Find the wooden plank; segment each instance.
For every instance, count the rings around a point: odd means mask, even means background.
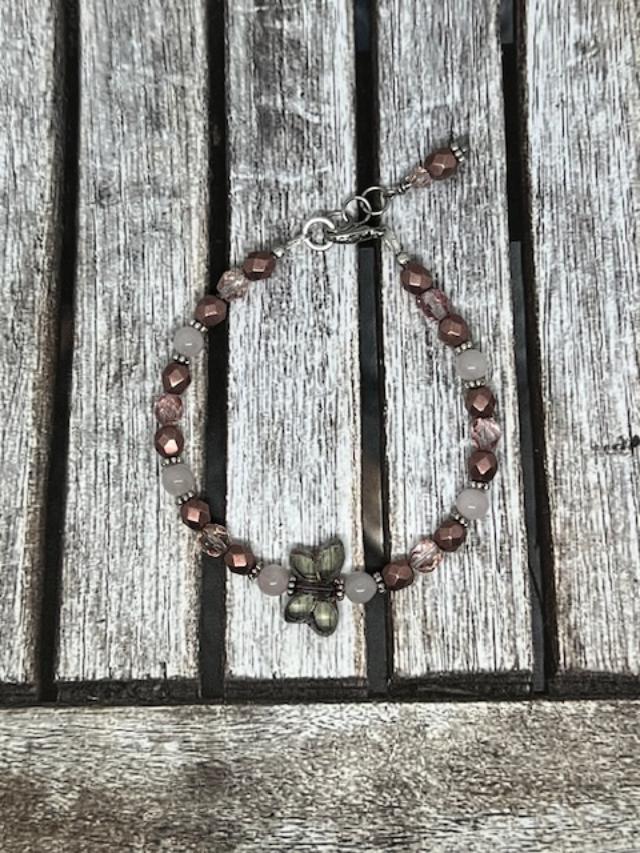
[[[474,338],[490,358],[503,436],[499,451],[500,471],[492,491],[492,510],[488,518],[469,531],[466,548],[447,558],[441,567],[392,599],[394,678],[398,687],[417,680],[431,690],[433,681],[458,683],[472,692],[483,683],[508,685],[510,690],[528,690],[532,664],[526,546],[524,531],[505,190],[505,152],[497,1],[450,0],[440,5],[437,14],[419,15],[420,3],[382,0],[377,14],[380,86],[380,170],[383,180],[398,179],[433,147],[447,143],[451,132],[470,135],[470,152],[464,168],[455,179],[407,194],[395,203],[389,219],[406,250],[433,271],[437,281],[470,324]],[[399,269],[390,253],[383,254],[383,306],[390,545],[393,555],[405,554],[447,514],[465,480],[470,428],[452,351],[439,343],[436,324],[426,321],[399,284]]]
[[[574,850],[593,853],[634,850],[640,830],[640,747],[638,702],[582,702],[568,703],[363,704],[104,709],[33,709],[0,713],[0,810],[4,849],[73,853],[90,849],[265,851],[458,850],[499,853]]]
[[[527,154],[529,169],[534,280],[532,296],[541,360],[541,400],[544,405],[544,462],[548,487],[552,567],[555,583],[558,647],[557,689],[585,691],[640,688],[640,603],[637,593],[640,577],[640,370],[639,249],[637,212],[640,207],[640,171],[636,154],[640,140],[640,89],[636,60],[640,42],[640,3],[599,3],[593,0],[572,6],[559,16],[557,5],[545,0],[531,0],[526,5]]]
[[[69,457],[69,496],[66,516],[58,677],[63,696],[118,695],[118,682],[138,682],[123,688],[132,696],[194,695],[197,689],[198,560],[196,538],[185,534],[171,500],[159,486],[153,442],[152,400],[161,388],[160,374],[170,355],[173,329],[190,317],[197,297],[207,286],[207,71],[204,6],[201,0],[181,0],[170,5],[157,0],[142,4],[85,0],[80,4],[81,84],[80,188],[76,310]],[[198,365],[188,396],[186,427],[189,460],[198,473],[202,467],[205,364]]]
[[[231,533],[250,542],[263,559],[287,564],[289,549],[296,544],[317,545],[339,534],[349,555],[347,567],[363,565],[360,496],[360,443],[356,257],[354,247],[334,248],[322,257],[298,245],[269,281],[253,287],[248,297],[230,309],[228,498],[227,512]],[[352,190],[355,180],[352,7],[320,0],[313,4],[272,1],[265,3],[240,2],[228,5],[228,139],[231,207],[230,232],[232,258],[241,259],[247,251],[276,245],[292,235],[306,215],[334,205]],[[227,693],[254,692],[262,681],[269,692],[309,687],[310,679],[331,679],[345,686],[362,684],[365,670],[363,619],[359,608],[342,605],[339,628],[331,638],[320,638],[305,626],[284,624],[281,601],[267,599],[240,577],[230,577],[227,587]]]
[[[21,0],[3,5],[0,14],[0,49],[3,59],[0,75],[0,276],[4,306],[0,318],[0,363],[5,380],[4,403],[5,415],[0,426],[5,472],[0,487],[0,695],[11,699],[34,694],[38,677],[37,650],[44,539],[44,515],[56,345],[59,244],[58,214],[62,164],[60,143],[61,105],[61,54],[58,3]]]

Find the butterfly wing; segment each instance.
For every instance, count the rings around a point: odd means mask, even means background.
[[[316,601],[314,597],[308,593],[296,593],[290,597],[286,605],[284,615],[286,622],[303,622],[307,621],[313,612]]]
[[[345,560],[345,553],[343,543],[338,539],[334,539],[319,548],[316,553],[315,558],[315,570],[320,580],[324,583],[332,581],[339,575]]]
[[[322,636],[329,636],[336,630],[338,623],[339,616],[337,606],[334,600],[321,600],[316,602],[311,615],[310,624],[315,631]]]
[[[289,557],[291,567],[294,574],[300,580],[311,582],[317,582],[319,579],[316,566],[314,552],[310,549],[300,547],[292,550]]]

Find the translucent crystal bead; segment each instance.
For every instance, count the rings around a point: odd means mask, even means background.
[[[443,557],[443,553],[436,543],[430,538],[425,538],[417,543],[409,555],[409,562],[413,570],[423,573],[427,573],[433,571],[442,561]]]
[[[242,270],[238,268],[233,268],[223,273],[217,284],[217,290],[220,296],[227,301],[231,301],[243,297],[246,293],[249,287],[250,283]]]
[[[472,422],[471,433],[471,440],[474,447],[480,450],[494,450],[500,439],[502,430],[494,418],[477,418]]]

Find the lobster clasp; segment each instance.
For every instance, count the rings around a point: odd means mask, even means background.
[[[327,233],[327,239],[336,244],[356,244],[370,240],[383,238],[387,229],[383,226],[364,223],[349,223],[343,227],[339,228],[332,232]]]

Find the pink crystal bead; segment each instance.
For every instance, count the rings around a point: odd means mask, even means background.
[[[425,538],[418,542],[409,555],[409,562],[413,570],[418,572],[425,573],[431,572],[442,562],[444,554],[435,542],[430,538]]]
[[[217,284],[217,290],[220,296],[227,301],[231,301],[243,297],[246,293],[249,287],[250,283],[242,270],[238,268],[233,268],[223,273]]]
[[[154,408],[155,417],[158,422],[163,425],[168,425],[173,424],[181,419],[183,412],[183,405],[181,397],[175,394],[165,393],[157,398]]]
[[[426,168],[420,164],[418,164],[410,171],[406,178],[407,182],[411,183],[412,186],[421,188],[429,185],[432,180],[431,176]]]
[[[417,299],[419,306],[425,315],[430,319],[438,322],[448,316],[451,306],[448,298],[444,292],[438,289],[431,289],[419,295]]]
[[[497,445],[501,436],[501,430],[498,424],[494,418],[477,418],[472,422],[471,431],[471,440],[474,447],[480,450],[488,450],[492,451]]]

